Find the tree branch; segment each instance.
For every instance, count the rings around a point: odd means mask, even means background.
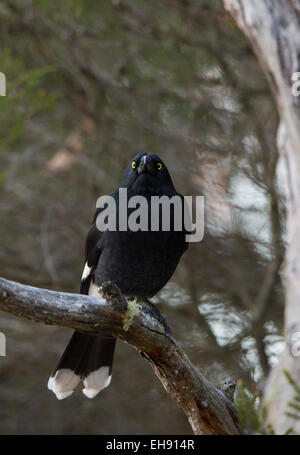
[[[241,434],[242,432],[233,404],[227,395],[210,383],[195,367],[173,338],[167,336],[162,325],[154,316],[149,309],[133,302],[128,302],[113,283],[106,283],[102,288],[103,297],[95,298],[84,295],[64,293],[37,288],[10,281],[0,278],[0,310],[38,322],[72,328],[86,333],[95,334],[105,331],[136,347],[149,362],[168,393],[172,396],[185,413],[192,427],[195,434]]]

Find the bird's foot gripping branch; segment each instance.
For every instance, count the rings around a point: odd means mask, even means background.
[[[160,321],[143,306],[137,303],[138,311],[132,316],[130,325],[124,327],[124,315],[128,310],[127,301],[117,288],[110,283],[102,287],[103,298],[97,298],[85,295],[64,293],[37,288],[10,281],[0,278],[0,310],[41,323],[57,325],[72,328],[81,333],[92,335],[105,332],[110,335],[121,339],[137,348],[150,363],[169,395],[173,397],[185,413],[192,427],[195,434],[241,434],[242,432],[232,401],[220,390],[210,383],[194,365],[173,338],[168,337]],[[87,394],[93,394],[87,383]]]

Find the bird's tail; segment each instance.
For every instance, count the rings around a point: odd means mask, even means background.
[[[82,391],[89,398],[93,398],[102,390],[110,384],[111,378],[111,374],[116,338],[109,336],[97,336],[85,334],[75,331],[66,348],[57,366],[48,381],[48,388],[53,391],[58,399],[63,399],[71,395],[80,382],[83,381],[84,387]]]

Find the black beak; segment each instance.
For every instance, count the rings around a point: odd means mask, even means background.
[[[150,157],[146,155],[145,155],[141,158],[137,171],[138,175],[142,174],[143,173],[147,173],[154,174],[155,172],[155,168],[152,162]]]

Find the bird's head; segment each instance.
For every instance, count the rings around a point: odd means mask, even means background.
[[[120,186],[136,192],[145,191],[155,193],[160,193],[166,191],[175,191],[173,183],[167,168],[163,162],[156,154],[146,153],[139,153],[132,161],[129,165],[124,174]]]

